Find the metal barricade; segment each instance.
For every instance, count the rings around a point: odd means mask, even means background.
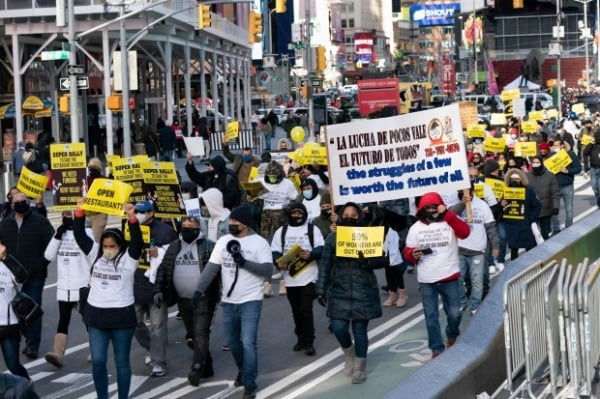
[[[568,311],[566,320],[567,324],[567,334],[569,366],[569,372],[570,376],[569,385],[573,392],[579,392],[582,381],[583,366],[582,362],[581,339],[579,328],[580,310],[578,298],[580,297],[578,290],[581,286],[582,277],[585,273],[585,265],[587,265],[587,260],[579,264],[576,269],[572,279],[570,282],[568,292]]]
[[[554,398],[559,388],[565,384],[565,370],[561,355],[562,351],[561,340],[562,318],[562,307],[561,303],[562,295],[562,289],[565,278],[565,274],[567,270],[566,259],[563,259],[560,266],[554,270],[546,284],[544,290],[545,325],[546,333],[548,356],[548,367],[550,382],[550,390]]]
[[[228,142],[230,149],[235,150],[240,150],[247,147],[257,150],[254,138],[253,132],[250,128],[246,130],[240,130],[237,138]],[[211,152],[214,151],[222,151],[222,145],[225,134],[225,132],[212,132],[209,139]]]
[[[540,374],[547,365],[548,360],[547,341],[547,332],[543,327],[546,316],[544,301],[544,293],[547,283],[559,267],[556,261],[552,261],[523,283],[521,294],[521,301],[523,332],[525,355],[526,384],[530,397],[535,398],[543,397],[547,393],[546,389],[536,393],[536,390],[539,390],[537,380],[540,379]]]
[[[511,278],[505,285],[503,294],[504,310],[503,314],[504,320],[506,358],[507,376],[507,388],[511,394],[514,392],[514,380],[522,370],[525,365],[525,352],[523,335],[521,300],[521,296],[522,284],[537,273],[542,268],[542,262],[538,261],[529,268],[524,270]]]
[[[585,373],[581,395],[592,395],[592,385],[597,375],[600,356],[600,262],[596,261],[588,274],[583,286],[583,323],[580,327],[584,334],[584,359],[583,364]]]

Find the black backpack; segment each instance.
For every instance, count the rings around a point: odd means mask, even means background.
[[[308,236],[311,247],[311,249],[314,249],[314,224],[310,223],[308,223]],[[281,239],[281,248],[282,252],[283,252],[285,241],[285,236],[287,231],[288,225],[289,224],[285,224],[282,226]]]

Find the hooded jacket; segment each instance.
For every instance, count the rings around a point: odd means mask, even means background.
[[[222,192],[224,205],[226,208],[231,209],[240,204],[241,194],[237,178],[234,173],[226,168],[225,160],[220,156],[216,156],[208,162],[214,168],[214,172],[204,171],[206,172],[198,172],[193,162],[187,162],[185,166],[186,171],[190,179],[198,185],[205,191],[210,188],[215,188]]]
[[[312,179],[308,178],[303,181],[301,187],[310,186],[313,194],[312,198],[308,199],[303,197],[302,203],[306,208],[307,212],[308,220],[311,221],[320,215],[321,207],[320,209],[321,196],[317,187],[316,182]]]
[[[317,295],[327,297],[327,316],[334,319],[351,320],[368,320],[380,317],[382,313],[377,278],[372,270],[385,267],[388,262],[386,256],[367,258],[364,265],[356,258],[349,258],[336,256],[337,233],[333,232],[327,237],[319,265],[319,276],[316,289]],[[353,206],[359,210],[359,224],[363,223],[363,216],[360,206],[354,203],[348,203],[340,210],[343,215],[343,209],[349,206]]]
[[[509,248],[532,248],[536,246],[535,238],[531,230],[531,223],[536,222],[539,217],[542,206],[535,192],[529,185],[529,181],[526,175],[522,171],[513,168],[507,171],[505,177],[505,184],[508,186],[511,176],[515,174],[520,175],[522,184],[525,188],[525,198],[524,219],[520,220],[503,218],[506,223],[506,230],[507,244]]]
[[[553,212],[553,209],[558,209],[560,205],[560,192],[556,176],[551,173],[543,166],[543,172],[539,176],[532,172],[528,173],[527,174],[529,185],[535,192],[542,205],[539,217],[544,217],[551,216]]]
[[[214,242],[224,235],[228,234],[228,221],[231,211],[223,206],[223,196],[221,192],[215,188],[211,188],[202,193],[201,196],[202,200],[206,206],[209,214],[209,217],[205,219],[207,225],[206,228],[202,228],[202,230],[207,232],[208,239]]]

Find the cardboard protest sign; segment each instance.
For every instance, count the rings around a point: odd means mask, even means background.
[[[535,142],[516,142],[515,144],[514,151],[514,155],[517,157],[533,157],[533,156],[537,155],[537,143]]]
[[[571,110],[577,114],[579,115],[585,113],[585,105],[582,103],[576,103],[571,106]]]
[[[474,125],[469,125],[467,128],[467,136],[471,138],[483,138],[485,137],[485,133],[486,125],[476,124]]]
[[[473,186],[473,195],[481,199],[485,199],[485,195],[484,184],[482,183],[475,183]]]
[[[227,124],[226,133],[225,132],[224,142],[228,142],[237,138],[239,134],[239,122],[237,121],[232,121]]]
[[[205,156],[204,146],[203,139],[202,137],[183,137],[187,150],[194,156]]]
[[[201,212],[199,199],[197,198],[191,198],[193,199],[184,200],[184,203],[187,216],[199,218],[201,217]]]
[[[592,142],[593,138],[592,136],[587,134],[583,134],[580,140],[581,145],[584,146],[588,145]]]
[[[329,174],[334,204],[339,205],[352,201],[362,203],[418,196],[430,191],[446,191],[462,189],[470,186],[468,174],[465,146],[457,103],[449,106],[387,118],[364,120],[328,126],[327,141],[329,157]]]
[[[170,218],[178,218],[186,215],[185,205],[183,201],[176,172],[175,166],[173,162],[146,162],[141,164],[144,182],[144,191],[147,199],[154,201],[156,208],[155,214],[157,217]]]
[[[526,113],[525,99],[519,99],[521,98],[512,100],[513,112],[513,116],[516,117],[523,117],[527,114]]]
[[[473,101],[462,101],[459,103],[460,111],[461,123],[463,127],[466,126],[477,125],[479,120],[478,115],[477,104]]]
[[[117,160],[121,159],[122,158],[118,155],[114,154],[111,154],[106,156],[109,174],[112,173],[113,165],[116,159]]]
[[[299,254],[304,249],[298,244],[294,244],[288,251],[275,261],[278,264],[287,264],[287,269],[291,277],[295,278],[305,271],[307,267],[314,261],[312,260],[307,260],[300,258]]]
[[[151,245],[151,230],[150,226],[140,225],[140,229],[142,234],[142,240],[143,244],[142,247],[143,251],[139,261],[138,267],[145,269],[150,269],[150,259],[147,255],[147,251]],[[125,241],[128,242],[131,240],[130,234],[129,225],[126,220],[122,220],[122,230],[124,234]]]
[[[336,256],[354,258],[358,258],[358,251],[362,251],[365,258],[383,256],[384,226],[370,227],[360,227],[338,226],[336,230]]]
[[[553,108],[551,109],[547,109],[546,111],[548,118],[558,118],[559,116],[558,110]]]
[[[512,89],[504,90],[501,92],[501,98],[504,102],[505,101],[515,100],[520,98],[520,90],[521,89],[517,88],[516,89]]]
[[[87,163],[84,143],[71,143],[67,144],[50,144],[50,158],[52,171],[53,183],[54,210],[64,210],[75,209],[79,197],[85,196],[87,192],[86,169]]]
[[[23,193],[27,196],[31,198],[37,198],[41,197],[44,193],[47,187],[48,181],[48,177],[44,175],[37,174],[27,168],[28,167],[23,166],[19,178],[17,185],[17,189]]]
[[[507,123],[506,115],[502,113],[492,113],[490,119],[490,124],[494,126],[505,126]]]
[[[541,111],[530,111],[529,114],[529,120],[532,121],[542,121],[543,119],[543,112]]]
[[[133,188],[130,184],[115,180],[100,178],[96,178],[89,189],[82,208],[86,210],[120,216],[123,216],[124,206],[127,203]]]
[[[504,189],[505,185],[503,180],[496,179],[492,178],[485,178],[485,183],[489,185],[491,187],[494,194],[497,199],[502,198],[503,198],[504,194]]]
[[[484,150],[487,152],[494,152],[498,153],[503,152],[506,146],[506,140],[504,137],[498,138],[488,136],[488,137],[485,138],[484,143]]]
[[[113,159],[112,173],[115,180],[129,183],[133,189],[129,201],[136,202],[148,199],[145,194],[143,185],[144,183],[144,175],[141,166],[142,162],[149,162],[147,157],[145,158],[128,157],[124,158]]]
[[[522,121],[521,124],[522,131],[525,133],[534,133],[537,131],[538,125],[536,121],[530,120],[528,121]]]
[[[526,189],[523,187],[504,187],[504,199],[508,201],[508,205],[504,209],[503,216],[505,219],[520,220],[525,220],[525,207]]]
[[[556,174],[560,172],[562,168],[566,167],[573,162],[566,150],[562,149],[560,151],[548,158],[543,161],[544,165],[551,173]]]
[[[323,165],[327,165],[327,155],[326,148],[316,143],[309,142],[305,144],[302,148],[302,165],[310,165],[314,164]]]

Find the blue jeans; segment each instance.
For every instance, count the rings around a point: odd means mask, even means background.
[[[444,311],[447,317],[446,337],[450,340],[456,339],[460,333],[459,329],[461,318],[460,305],[461,291],[462,289],[461,278],[448,282],[426,283],[419,283],[420,291],[426,323],[428,335],[428,345],[433,353],[442,353],[445,349],[444,342],[439,321],[438,297],[441,296]]]
[[[353,320],[331,319],[330,324],[331,328],[342,348],[349,348],[352,344],[352,338],[349,331],[350,323],[352,323],[352,332],[354,337],[355,351],[355,357],[366,358],[368,349],[368,336],[367,329],[369,320]]]
[[[14,374],[22,377],[28,380],[29,378],[28,372],[20,362],[19,355],[19,347],[20,337],[16,337],[14,338],[7,338],[0,340],[0,346],[6,366],[10,372]]]
[[[565,211],[565,228],[571,226],[573,223],[573,207],[574,193],[574,189],[573,185],[568,185],[559,188],[560,193],[560,197],[564,205]],[[560,231],[560,220],[558,215],[552,215],[552,231]]]
[[[242,372],[242,384],[247,387],[256,387],[256,380],[258,369],[257,336],[258,326],[262,308],[262,301],[250,301],[240,304],[222,303],[224,331],[226,335],[228,344],[237,366],[238,370]]]
[[[264,142],[265,146],[264,150],[271,150],[271,138],[272,138],[271,134],[265,134],[263,135],[264,139]]]
[[[114,358],[116,367],[118,394],[118,399],[127,399],[129,394],[130,385],[132,372],[130,364],[130,354],[131,344],[135,328],[117,329],[101,329],[89,327],[88,333],[92,364],[93,379],[98,399],[108,399],[108,386],[107,355],[109,342],[112,341]]]
[[[461,290],[461,298],[460,302],[461,306],[468,306],[469,310],[473,311],[476,310],[481,303],[483,293],[484,271],[486,267],[484,260],[484,254],[471,256],[459,255],[459,264],[461,275],[463,279],[468,274],[470,279],[471,289],[469,298],[466,297],[465,289]]]
[[[600,206],[600,168],[596,168],[592,167],[589,172],[590,172],[590,183],[597,201],[597,205]]]
[[[26,328],[23,334],[25,338],[25,346],[37,353],[39,349],[41,339],[42,323],[42,316],[37,321],[30,326]],[[30,296],[42,307],[42,295],[46,277],[38,277],[36,278],[30,278],[23,284],[22,291]]]
[[[161,151],[159,158],[160,161],[168,162],[172,162],[173,160],[173,150],[170,150],[166,151]]]

